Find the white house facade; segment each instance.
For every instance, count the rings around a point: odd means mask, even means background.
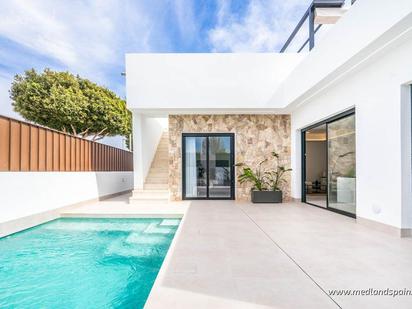
[[[306,53],[180,54],[126,54],[127,103],[133,114],[134,180],[136,196],[152,191],[157,196],[171,200],[190,199],[223,199],[248,200],[250,187],[237,183],[235,163],[242,161],[254,166],[272,151],[278,152],[282,163],[293,169],[282,189],[285,199],[299,201],[356,218],[357,222],[397,233],[402,236],[412,236],[411,91],[412,73],[412,1],[361,0],[353,4],[327,32],[311,51]]]

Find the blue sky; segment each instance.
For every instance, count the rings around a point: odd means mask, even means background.
[[[46,0],[6,0],[0,2],[0,114],[15,116],[8,98],[8,91],[13,76],[31,68],[41,70],[47,67],[57,70],[67,70],[108,87],[122,97],[125,97],[124,80],[120,73],[124,71],[124,54],[134,52],[269,52],[278,51],[309,4],[309,0],[132,0],[74,0],[68,1]]]

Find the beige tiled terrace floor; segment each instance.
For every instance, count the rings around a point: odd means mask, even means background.
[[[328,291],[332,289],[395,289],[412,288],[412,239],[400,238],[359,225],[353,219],[311,206],[295,203],[276,205],[237,204],[231,201],[197,201],[189,206],[146,304],[146,308],[326,308],[412,308],[412,296],[329,296]],[[114,199],[77,208],[63,215],[74,216],[130,216],[171,214],[176,215],[183,213],[187,204],[151,205],[144,206],[128,205],[124,196]]]
[[[222,201],[193,202],[184,218],[180,232],[147,302],[147,308],[337,308],[412,308],[412,296],[338,296],[328,297],[328,290],[332,289],[405,288],[412,289],[412,239],[402,239],[366,228],[356,223],[353,219],[303,204],[263,205],[238,204]]]

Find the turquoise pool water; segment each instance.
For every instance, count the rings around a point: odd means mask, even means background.
[[[66,218],[53,221],[19,233],[0,239],[0,308],[110,308],[142,308],[148,296],[180,221],[179,219],[70,219]]]

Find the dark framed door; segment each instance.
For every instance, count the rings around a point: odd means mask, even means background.
[[[352,217],[356,217],[356,141],[355,110],[352,109],[348,111],[318,123],[306,128],[301,131],[302,149],[302,202],[326,209]]]
[[[182,133],[182,195],[183,199],[235,199],[234,188],[234,133]]]

